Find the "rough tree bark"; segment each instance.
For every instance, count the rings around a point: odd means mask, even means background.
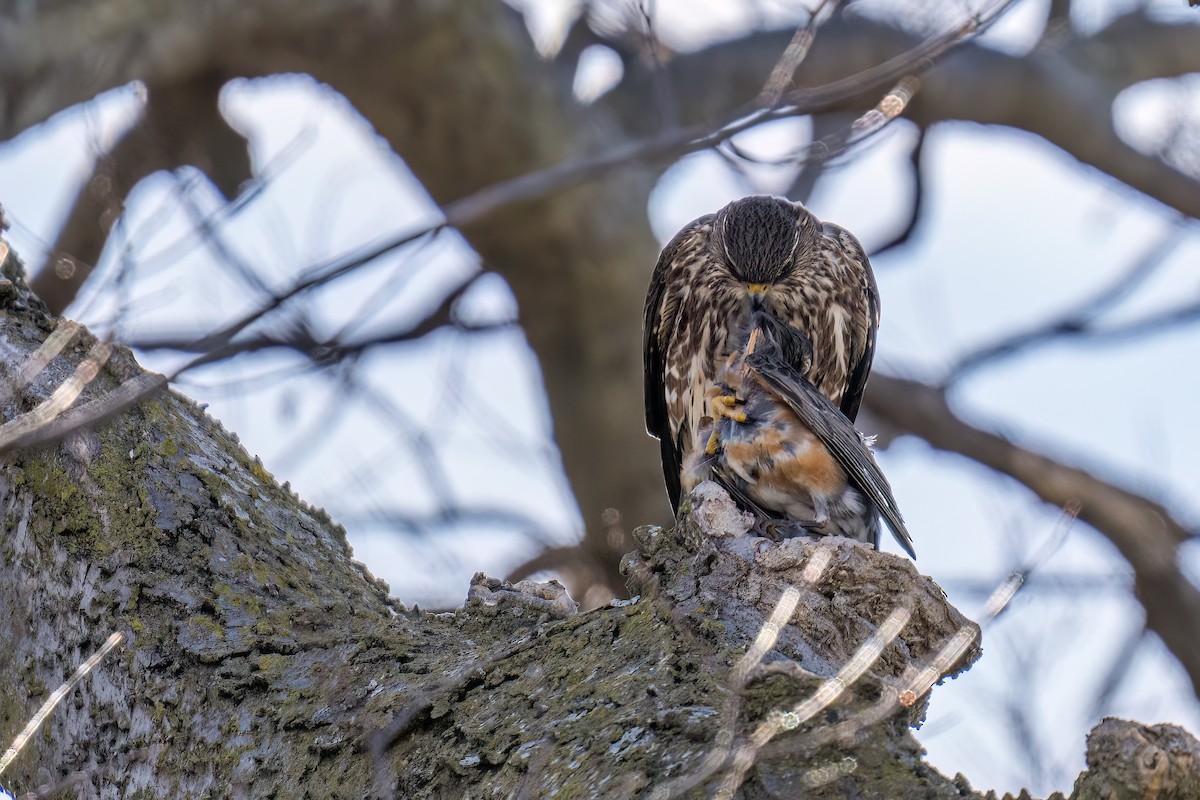
[[[750,523],[720,492],[693,500],[676,529],[642,528],[623,568],[638,599],[579,615],[556,584],[509,585],[477,576],[465,609],[440,615],[404,608],[353,559],[341,528],[273,480],[230,435],[188,400],[167,390],[136,407],[39,449],[6,452],[0,468],[0,608],[3,612],[0,725],[15,732],[56,684],[116,629],[129,643],[100,666],[58,711],[5,777],[20,792],[96,797],[577,797],[690,796],[727,778],[731,768],[712,755],[741,747],[757,724],[825,686],[898,605],[912,617],[857,682],[747,764],[737,797],[977,797],[960,777],[950,781],[922,762],[908,726],[922,717],[924,703],[882,707],[956,633],[976,630],[910,562],[845,541],[771,543],[744,535]],[[71,330],[28,291],[15,258],[8,255],[0,284],[0,373],[8,390],[0,403],[8,430],[70,380],[98,343],[81,328],[51,360],[43,359],[51,333]],[[1099,728],[1073,798],[1141,798],[1152,785],[1162,800],[1195,796],[1197,742],[1179,729],[1109,722]],[[731,691],[731,674],[787,586],[799,587],[800,607],[739,694]],[[100,402],[141,373],[130,354],[118,347],[76,402]],[[822,553],[830,562],[809,584],[803,574]],[[980,654],[976,645],[946,670],[959,672]]]

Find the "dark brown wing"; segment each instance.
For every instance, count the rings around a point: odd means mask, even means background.
[[[915,557],[912,539],[906,528],[888,482],[860,434],[838,408],[791,366],[782,360],[774,341],[769,336],[764,347],[757,348],[747,359],[747,363],[755,372],[755,376],[763,385],[780,398],[821,441],[846,472],[852,483],[867,495],[880,511],[899,544],[910,556]]]
[[[650,281],[643,320],[644,396],[647,431],[652,436],[659,439],[665,480],[673,511],[678,511],[681,491],[682,437],[687,435],[686,420],[680,420],[678,429],[673,432],[665,392],[665,375],[667,352],[676,333],[681,301],[681,288],[678,284],[678,260],[685,247],[693,238],[698,228],[711,222],[713,215],[706,215],[686,226],[669,242],[660,255]]]
[[[867,298],[869,316],[864,350],[857,363],[851,366],[846,389],[841,401],[840,408],[843,414],[853,423],[856,419],[872,366],[876,345],[876,339],[880,316],[880,299],[877,284],[868,258],[856,240],[850,239],[854,246],[855,257],[859,259],[865,271],[865,287]]]

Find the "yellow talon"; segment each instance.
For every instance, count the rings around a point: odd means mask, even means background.
[[[711,403],[714,420],[718,420],[723,417],[727,418],[739,423],[745,423],[747,420],[747,416],[744,411],[734,408],[744,402],[735,395],[718,395],[712,398]]]
[[[718,429],[714,426],[711,434],[705,448],[705,454],[710,456],[716,454],[720,446],[720,442],[718,433]]]

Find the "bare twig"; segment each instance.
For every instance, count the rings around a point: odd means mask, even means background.
[[[760,751],[761,757],[768,758],[799,752],[807,752],[830,742],[849,740],[860,731],[889,718],[903,707],[911,707],[957,662],[975,641],[978,632],[971,625],[960,628],[919,670],[911,670],[906,680],[898,687],[881,684],[882,698],[873,705],[832,726],[823,727],[772,745],[764,745]]]
[[[1139,625],[1124,637],[1121,644],[1114,648],[1115,657],[1107,670],[1091,704],[1090,718],[1100,718],[1117,691],[1129,676],[1133,664],[1142,644],[1146,643],[1148,631],[1144,625]]]
[[[107,361],[112,351],[112,344],[100,340],[90,350],[87,357],[78,364],[70,377],[57,388],[48,399],[31,412],[22,417],[32,424],[42,424],[59,416],[67,409],[72,406],[87,385],[96,378],[100,370]],[[0,432],[0,440],[4,436]]]
[[[742,160],[776,166],[796,164],[805,164],[814,159],[821,163],[828,162],[875,135],[902,113],[919,88],[919,81],[915,75],[908,75],[901,78],[874,107],[852,120],[849,125],[841,126],[825,136],[818,138],[780,158],[765,159],[751,155],[737,144],[732,138],[719,143],[718,151],[726,149]]]
[[[639,40],[641,48],[653,71],[652,77],[656,99],[656,105],[661,117],[661,126],[664,131],[678,128],[679,118],[678,100],[671,82],[670,76],[664,68],[662,53],[663,47],[655,31],[653,9],[650,7],[654,0],[639,0],[637,8],[643,30]]]
[[[124,382],[106,394],[55,416],[43,415],[32,417],[28,414],[19,417],[0,427],[0,455],[15,449],[57,441],[76,431],[103,421],[140,402],[152,394],[166,387],[167,377],[154,373],[144,373]]]
[[[86,358],[77,365],[72,375],[55,390],[49,398],[32,410],[0,426],[0,453],[13,449],[56,439],[83,426],[100,420],[126,407],[140,398],[139,392],[150,392],[158,383],[145,375],[121,385],[117,390],[73,410],[69,410],[89,383],[94,380],[111,353],[112,344],[102,341],[94,345]],[[75,333],[67,324],[61,327],[63,335],[48,347],[44,344],[34,353],[28,373],[24,370],[18,374],[18,384],[29,374],[40,372],[48,354],[56,348],[60,350]],[[160,375],[152,378],[163,380]]]
[[[962,658],[978,636],[977,628],[964,625],[928,660],[918,669],[910,669],[903,683],[898,686],[881,683],[881,697],[875,704],[834,725],[816,729],[783,742],[761,748],[761,757],[770,758],[801,752],[807,752],[833,741],[848,741],[864,729],[888,719],[902,708],[911,707]],[[1041,550],[1024,565],[995,587],[984,607],[985,618],[980,625],[980,630],[1001,615],[1024,585],[1028,575],[1049,557],[1060,544],[1075,517],[1073,511],[1067,508],[1051,536]]]
[[[801,98],[806,101],[785,110],[758,111],[746,118],[716,129],[700,128],[665,133],[651,140],[617,147],[592,158],[559,165],[486,188],[442,208],[446,221],[396,237],[355,255],[336,260],[310,270],[307,276],[243,317],[206,336],[186,341],[178,338],[148,339],[134,343],[142,349],[171,349],[201,354],[175,374],[238,354],[276,347],[296,347],[294,342],[265,335],[234,342],[237,335],[296,296],[344,276],[397,249],[448,228],[465,226],[502,206],[561,190],[609,169],[669,153],[674,155],[723,143],[737,133],[771,119],[810,112],[809,103],[831,102],[839,97],[856,95],[893,71],[915,69],[978,28],[975,20],[947,35],[886,62],[883,69],[867,70],[865,79],[849,78],[819,89],[791,93],[788,99],[794,103]],[[902,112],[917,86],[916,79],[912,75],[903,77],[876,106],[850,125],[855,142],[876,132]],[[424,323],[389,337],[374,337],[372,345],[412,339],[437,326],[436,314]]]
[[[1148,280],[1188,237],[1186,227],[1175,223],[1160,237],[1114,281],[1073,309],[1056,318],[978,349],[960,358],[950,370],[943,384],[948,385],[987,365],[1026,351],[1032,347],[1075,337],[1114,338],[1133,335],[1190,321],[1200,314],[1200,303],[1183,306],[1175,312],[1156,316],[1115,328],[1102,329],[1096,326],[1097,318]]]
[[[295,350],[322,364],[329,364],[360,355],[373,348],[418,340],[441,328],[452,327],[460,333],[473,334],[495,332],[515,327],[516,322],[504,321],[478,324],[456,321],[453,316],[454,305],[472,286],[476,274],[450,293],[422,319],[414,323],[405,323],[393,329],[363,338],[346,341],[338,338],[317,339],[302,320],[292,320],[286,328],[275,333],[265,332],[241,338],[230,337],[222,344],[216,344],[217,339],[226,338],[224,333],[199,339],[183,334],[166,334],[155,337],[145,337],[129,342],[130,346],[145,350],[171,350],[201,353],[172,373],[171,380],[200,367],[239,355],[276,349]],[[228,332],[242,325],[240,321],[225,328]],[[203,343],[212,344],[211,348],[202,347]]]
[[[796,164],[798,168],[784,194],[787,198],[803,203],[809,202],[818,182],[830,167],[838,155],[847,151],[851,130],[846,114],[835,112],[816,114],[811,117],[811,137],[814,142],[820,142],[829,147],[807,148],[803,159]]]
[[[789,586],[753,644],[730,674],[730,694],[723,709],[721,727],[710,751],[696,770],[656,790],[652,798],[678,798],[707,782],[716,772],[725,771],[714,797],[731,800],[760,755],[767,756],[806,751],[832,741],[850,739],[866,727],[888,719],[900,709],[913,706],[933,685],[952,669],[978,638],[979,626],[963,625],[919,668],[910,667],[899,686],[881,684],[882,696],[878,702],[835,725],[822,727],[774,746],[768,744],[780,731],[796,729],[832,704],[872,666],[911,618],[912,612],[906,605],[897,606],[839,671],[791,709],[773,711],[742,741],[736,742],[736,725],[744,688],[751,679],[779,673],[799,678],[813,677],[794,662],[783,662],[760,667],[762,658],[772,646],[794,609],[800,593]],[[1000,616],[1025,583],[1028,575],[1059,549],[1079,511],[1078,505],[1067,506],[1047,540],[1019,567],[995,588],[984,607],[985,625]],[[814,772],[810,778],[814,785],[826,782],[855,767],[854,761]],[[810,562],[804,573],[804,584],[815,582],[826,564]]]
[[[1005,610],[1015,596],[1025,585],[1031,572],[1043,563],[1062,546],[1082,507],[1078,500],[1072,499],[1064,505],[1062,513],[1051,534],[1040,549],[1027,559],[1025,563],[1012,572],[990,595],[984,607],[985,620],[992,621]]]
[[[173,349],[201,354],[183,369],[187,370],[239,353],[292,344],[266,335],[234,342],[242,332],[298,295],[342,277],[410,243],[435,234],[446,227],[465,227],[503,206],[560,191],[620,167],[715,146],[752,127],[774,119],[807,114],[857,96],[876,87],[900,80],[875,107],[852,124],[856,139],[870,135],[902,112],[916,86],[914,74],[932,64],[932,60],[979,30],[1009,6],[1012,0],[1004,0],[942,36],[925,41],[908,51],[860,73],[817,88],[792,91],[782,97],[786,107],[737,113],[718,126],[700,126],[668,131],[650,139],[619,145],[592,157],[560,164],[487,187],[441,208],[446,221],[399,235],[362,251],[315,267],[303,278],[241,318],[204,337],[187,342],[171,339],[138,342],[144,349]],[[409,337],[407,331],[392,341]]]
[[[870,254],[873,259],[892,249],[899,247],[908,242],[921,219],[925,200],[925,189],[922,165],[922,158],[925,150],[926,132],[925,127],[917,126],[917,139],[910,154],[910,165],[913,182],[913,196],[908,208],[908,214],[901,230],[889,240],[875,248]]]
[[[1193,300],[1166,311],[1157,313],[1122,325],[1093,330],[1089,335],[1090,339],[1109,342],[1124,340],[1166,332],[1185,325],[1190,325],[1200,320],[1200,296]]]
[[[174,173],[175,179],[178,189],[178,195],[194,229],[216,258],[224,265],[231,269],[233,274],[240,279],[245,286],[262,296],[270,296],[272,291],[252,267],[239,256],[231,245],[226,242],[219,225],[213,224],[212,217],[201,209],[194,195],[195,181]]]
[[[219,348],[229,345],[238,334],[271,312],[281,307],[296,296],[329,283],[362,267],[410,243],[436,234],[446,226],[441,224],[422,228],[409,234],[392,239],[380,245],[369,247],[361,252],[312,269],[289,289],[276,295],[257,309],[217,331],[184,347],[169,348],[210,355]],[[214,359],[208,358],[201,363],[206,363]]]
[[[870,666],[876,662],[883,651],[896,637],[911,618],[911,611],[907,607],[897,606],[833,678],[826,681],[811,695],[789,710],[770,714],[756,729],[749,739],[737,748],[729,768],[715,796],[720,800],[731,800],[763,747],[782,730],[793,730],[836,701],[848,687],[854,684]]]
[[[23,363],[11,381],[0,390],[5,398],[17,395],[39,375],[57,355],[73,341],[82,328],[79,324],[70,320],[63,319],[56,328]]]
[[[1024,592],[1045,596],[1050,595],[1061,595],[1075,597],[1104,593],[1118,593],[1129,592],[1133,585],[1131,577],[1121,574],[1088,574],[1080,575],[1069,573],[1046,573],[1038,576],[1036,580],[1021,587]],[[953,594],[967,595],[975,597],[989,597],[996,587],[994,581],[981,578],[951,578],[940,579],[939,584]]]
[[[1012,0],[1001,0],[984,12],[943,35],[928,40],[905,52],[867,70],[816,88],[791,91],[783,96],[784,106],[777,109],[736,111],[724,124],[695,126],[665,133],[649,139],[616,146],[595,156],[559,165],[486,187],[443,208],[448,224],[456,227],[468,224],[499,207],[568,188],[617,167],[693,152],[714,146],[745,130],[768,121],[787,117],[802,116],[829,108],[929,67],[935,59],[988,25],[1012,4]]]
[[[821,0],[816,9],[811,11],[805,24],[797,29],[787,47],[772,70],[771,74],[759,95],[758,102],[761,107],[769,108],[777,106],[785,91],[791,82],[796,71],[810,50],[816,34],[817,20],[827,5],[831,6],[830,13],[836,10],[839,0]]]
[[[213,184],[227,197],[234,197],[241,182],[250,178],[250,161],[245,139],[225,122],[219,108],[219,94],[226,78],[217,70],[206,70],[174,83],[155,83],[149,90],[142,116],[108,151],[99,153],[92,176],[80,188],[67,221],[45,263],[31,279],[30,286],[55,313],[61,313],[75,297],[99,257],[111,229],[123,211],[124,197],[141,179],[160,169],[171,169],[190,163],[200,164]]]
[[[300,156],[311,148],[316,139],[316,129],[310,125],[300,129],[293,138],[265,163],[255,168],[255,174],[242,186],[237,198],[223,204],[204,216],[200,224],[189,229],[177,238],[169,241],[154,252],[139,259],[139,265],[142,269],[151,270],[180,261],[200,244],[199,235],[205,229],[216,230],[247,208],[262,195],[267,186],[300,160]]]
[[[741,710],[743,689],[765,656],[773,647],[784,625],[788,623],[794,613],[800,597],[799,588],[790,586],[784,590],[771,614],[763,624],[747,652],[738,660],[730,674],[730,692],[722,708],[721,725],[712,747],[696,770],[655,789],[650,796],[651,800],[668,800],[682,796],[705,782],[726,764],[732,752],[738,717]],[[812,586],[818,582],[833,555],[828,548],[819,548],[810,557],[801,576],[800,586]]]

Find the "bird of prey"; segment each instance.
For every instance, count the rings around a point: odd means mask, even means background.
[[[741,199],[684,227],[663,250],[651,280],[644,315],[645,396],[648,432],[660,439],[666,483],[673,509],[677,511],[682,494],[695,486],[695,475],[684,471],[685,462],[698,457],[709,441],[700,432],[712,410],[710,392],[730,355],[745,345],[752,317],[757,311],[796,331],[797,335],[776,338],[774,357],[793,369],[853,423],[872,364],[879,313],[878,292],[867,257],[858,241],[845,229],[819,220],[801,205],[782,198],[755,196]],[[797,353],[797,342],[804,342],[804,353]]]

